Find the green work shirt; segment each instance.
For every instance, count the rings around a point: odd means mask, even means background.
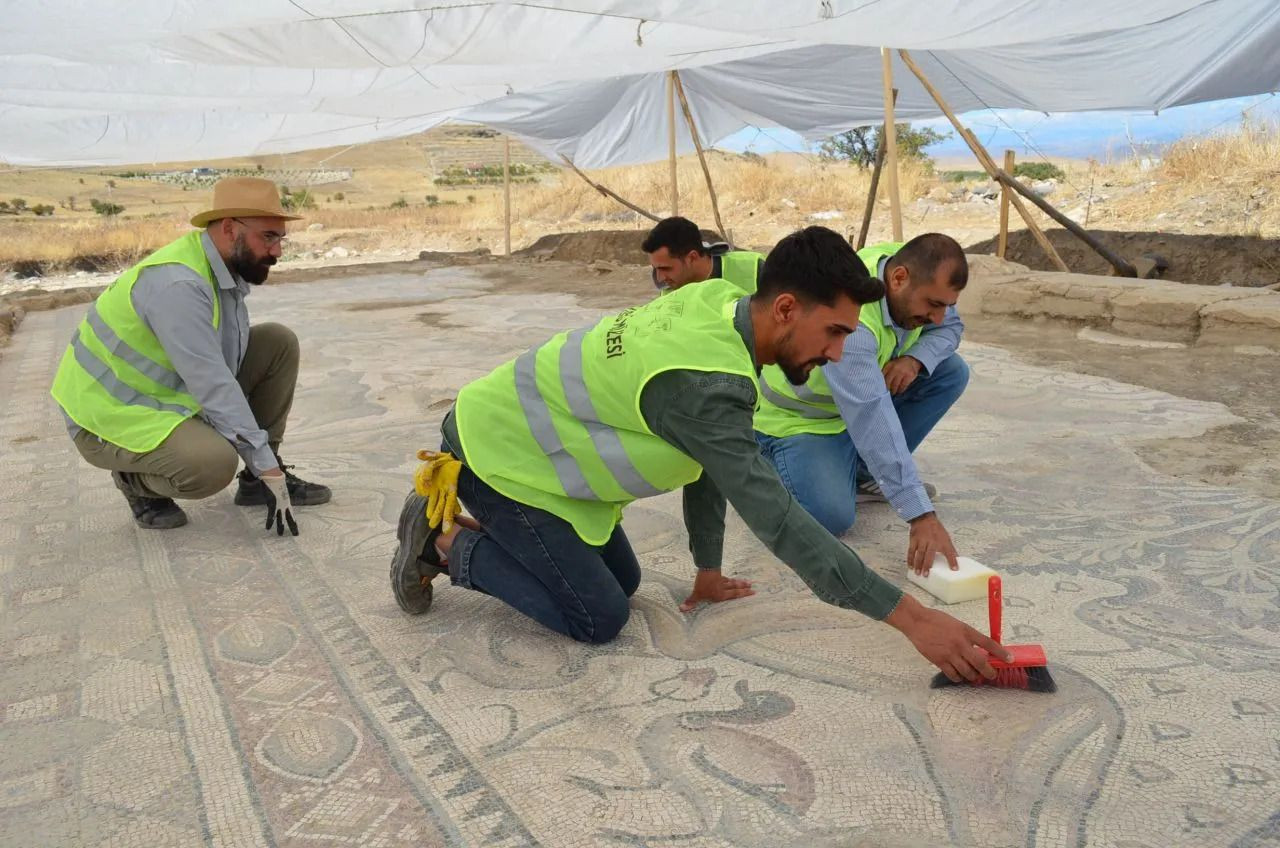
[[[740,516],[768,549],[798,574],[819,599],[836,606],[855,610],[874,619],[883,619],[898,605],[903,592],[865,565],[858,555],[834,537],[803,509],[783,485],[771,463],[763,457],[754,436],[753,423],[756,390],[750,380],[737,375],[674,369],[653,377],[643,391],[640,401],[641,413],[653,433],[688,454],[704,468],[701,478],[683,488],[683,509],[692,557],[699,568],[721,567],[725,527],[726,493]],[[748,350],[755,351],[748,299],[740,300],[733,322]],[[460,445],[452,411],[446,418],[442,429],[450,445]]]

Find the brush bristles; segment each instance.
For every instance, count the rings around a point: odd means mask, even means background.
[[[1021,689],[1034,692],[1052,693],[1057,690],[1056,684],[1046,666],[1034,666],[1032,667],[1006,668],[997,670],[997,677],[992,681],[983,680],[978,684],[969,684],[966,680],[959,683],[951,681],[945,674],[938,672],[931,682],[930,687],[935,689],[954,686],[987,685],[999,688]]]

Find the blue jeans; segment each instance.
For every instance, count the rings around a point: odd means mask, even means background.
[[[773,463],[785,485],[801,506],[831,533],[838,535],[852,527],[856,514],[856,489],[858,481],[869,476],[856,448],[856,435],[843,432],[831,435],[805,434],[776,438],[757,432],[757,440],[765,457]],[[937,365],[931,374],[918,376],[906,390],[893,398],[908,450],[913,452],[963,393],[969,379],[969,367],[957,353]]]
[[[483,527],[483,533],[461,528],[454,540],[448,556],[452,584],[489,594],[547,627],[581,642],[602,643],[612,640],[629,619],[629,599],[640,584],[640,566],[620,524],[603,547],[585,544],[569,523],[551,513],[512,500],[491,488],[464,465],[458,479],[458,498]]]

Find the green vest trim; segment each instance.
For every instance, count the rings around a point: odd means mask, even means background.
[[[136,453],[146,453],[158,447],[178,425],[202,411],[199,402],[189,393],[157,338],[133,308],[131,293],[141,271],[148,267],[175,263],[185,265],[208,282],[213,289],[213,327],[220,327],[220,307],[214,275],[198,231],[194,231],[149,255],[124,273],[95,300],[64,353],[50,392],[74,423],[110,443]]]
[[[730,251],[720,257],[722,278],[730,281],[749,294],[753,294],[757,291],[759,263],[763,258],[762,254],[750,251]]]
[[[734,311],[744,292],[727,280],[708,280],[603,319],[594,326],[562,333],[461,389],[454,411],[461,447],[471,469],[486,484],[515,501],[551,512],[569,522],[587,544],[602,545],[608,541],[627,502],[684,487],[702,475],[701,465],[649,431],[639,405],[643,389],[657,374],[676,369],[729,373],[755,378],[752,355],[734,326]]]
[[[779,438],[805,433],[827,435],[844,432],[845,426],[821,368],[814,368],[806,384],[793,387],[777,365],[763,367],[759,380],[761,401],[754,420],[755,430]],[[878,364],[881,368],[892,358],[897,342],[896,334],[885,322],[885,299],[861,305],[858,322],[870,331],[876,339]],[[865,247],[857,253],[872,276],[878,276],[880,261],[897,253],[904,244],[888,242]],[[902,345],[902,352],[906,352],[920,337],[922,327],[908,333]]]

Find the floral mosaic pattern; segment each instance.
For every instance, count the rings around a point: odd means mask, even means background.
[[[690,846],[1265,846],[1280,840],[1280,504],[1154,475],[1134,457],[1133,439],[1193,434],[1232,419],[1224,409],[1106,380],[1027,366],[1000,349],[966,345],[974,380],[961,404],[924,445],[921,460],[960,548],[1005,574],[1007,639],[1044,643],[1061,690],[1053,697],[995,690],[927,689],[931,669],[892,630],[820,603],[731,516],[725,569],[756,580],[757,597],[682,615],[675,610],[693,575],[674,494],[630,508],[625,522],[646,571],[630,622],[616,642],[593,649],[550,634],[486,597],[442,585],[427,617],[400,615],[385,582],[396,517],[418,447],[433,446],[456,387],[558,330],[596,317],[568,296],[514,297],[463,269],[262,289],[253,300],[255,317],[288,322],[304,341],[303,375],[284,456],[307,475],[335,487],[333,503],[301,512],[298,540],[263,535],[256,512],[233,506],[229,492],[189,506],[190,526],[167,534],[137,530],[108,478],[75,455],[46,387],[81,308],[32,315],[0,359],[0,652],[0,846]],[[906,532],[887,507],[866,506],[847,540],[878,570],[901,581]],[[983,627],[983,603],[950,610]]]

